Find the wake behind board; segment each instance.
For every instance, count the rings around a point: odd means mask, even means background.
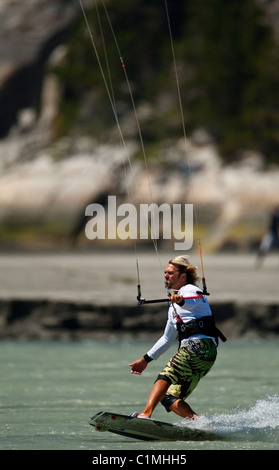
[[[165,422],[158,421],[151,419],[146,419],[133,417],[120,414],[101,411],[92,417],[88,424],[94,426],[97,431],[107,431],[125,436],[143,440],[206,440],[214,438],[209,431],[197,429],[193,429],[187,426],[177,425]]]

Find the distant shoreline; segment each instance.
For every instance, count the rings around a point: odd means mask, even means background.
[[[28,253],[0,254],[0,339],[9,338],[44,339],[74,339],[127,335],[148,335],[157,336],[162,333],[167,317],[167,304],[157,304],[137,306],[137,275],[134,252],[113,252],[79,252]],[[264,337],[279,338],[279,300],[278,281],[279,269],[277,256],[269,256],[261,267],[255,266],[255,256],[235,253],[234,254],[204,255],[204,264],[207,287],[210,293],[208,299],[218,326],[228,338],[243,337],[259,338]],[[161,298],[166,295],[163,272],[166,263],[173,256],[173,252],[160,252],[160,264],[155,254],[148,252],[138,252],[142,296],[147,299]],[[190,258],[192,263],[197,265],[200,273],[200,258],[195,252]]]
[[[103,306],[86,303],[78,303],[61,301],[33,300],[19,300],[0,301],[1,317],[0,339],[53,340],[73,340],[107,338],[119,338],[127,336],[142,338],[156,338],[162,334],[167,316],[167,308],[160,306]],[[218,326],[229,339],[239,338],[258,339],[262,338],[273,339],[279,339],[279,306],[271,304],[262,305],[250,304],[241,307],[231,302],[225,302],[211,305]]]

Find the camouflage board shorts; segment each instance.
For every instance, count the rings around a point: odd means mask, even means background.
[[[157,380],[162,379],[170,383],[167,394],[177,398],[186,399],[196,387],[201,378],[202,378],[209,372],[215,361],[217,354],[217,347],[211,338],[194,338],[186,340],[185,344],[178,351],[170,360],[162,372],[158,376]]]

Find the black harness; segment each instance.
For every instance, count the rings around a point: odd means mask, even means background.
[[[198,319],[194,319],[186,323],[184,323],[181,317],[177,315],[177,327],[179,338],[179,348],[182,340],[187,338],[196,334],[202,334],[208,336],[214,337],[218,345],[218,337],[224,342],[227,340],[221,331],[216,327],[215,322],[213,315],[207,316],[202,317]]]

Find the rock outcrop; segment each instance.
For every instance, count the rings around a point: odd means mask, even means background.
[[[162,142],[156,152],[156,164],[152,154],[147,155],[149,170],[136,157],[140,147],[138,140],[131,136],[125,147],[109,143],[98,144],[93,138],[82,135],[70,135],[53,141],[53,122],[56,117],[61,85],[55,76],[48,72],[48,64],[59,62],[64,53],[64,41],[71,32],[72,25],[81,14],[79,2],[75,0],[43,0],[37,1],[1,0],[0,10],[2,22],[0,48],[0,170],[0,221],[2,226],[8,226],[7,238],[17,237],[26,226],[33,227],[32,244],[36,238],[36,229],[42,234],[42,225],[47,239],[49,229],[56,235],[69,239],[74,231],[76,237],[81,229],[86,206],[92,202],[99,202],[105,205],[107,196],[114,193],[120,200],[136,204],[142,202],[196,204],[199,221],[206,234],[209,249],[218,249],[230,244],[247,249],[257,244],[265,229],[269,212],[278,201],[279,171],[277,167],[262,169],[262,156],[254,153],[242,153],[238,162],[228,165],[222,164],[218,150],[203,131],[197,131],[189,140],[186,147],[184,140]],[[267,2],[268,11],[276,11],[277,2]],[[84,6],[92,4],[91,0],[83,0]]]

